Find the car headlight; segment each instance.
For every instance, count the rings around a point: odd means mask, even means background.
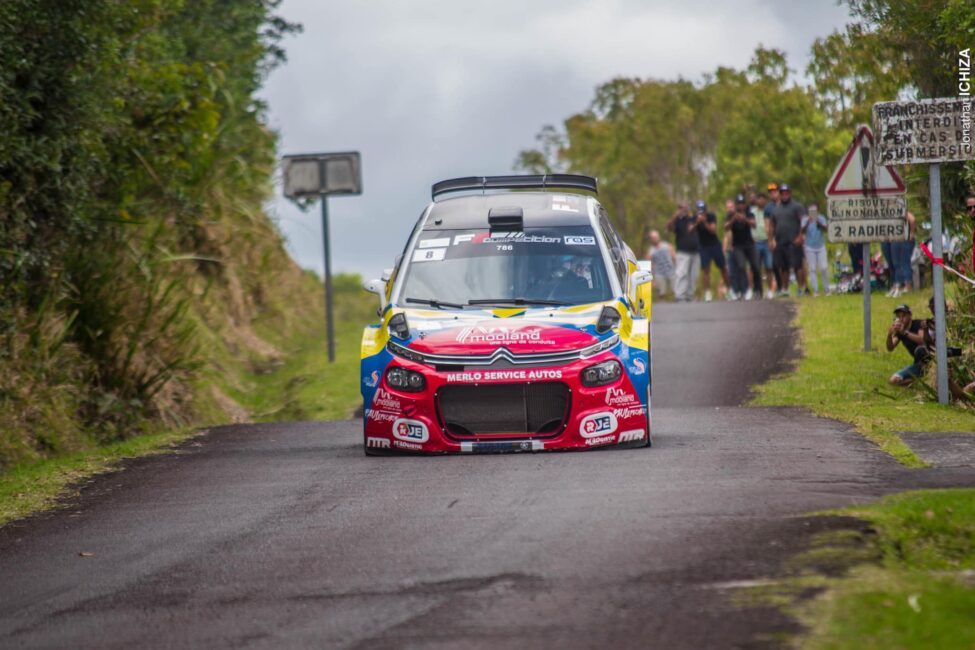
[[[386,371],[386,382],[389,386],[398,390],[413,392],[418,392],[424,390],[426,386],[425,379],[421,373],[401,367],[393,367]]]
[[[619,379],[622,374],[622,368],[619,362],[614,359],[606,361],[589,366],[582,370],[581,375],[581,380],[584,386],[591,387],[605,385],[613,382]]]

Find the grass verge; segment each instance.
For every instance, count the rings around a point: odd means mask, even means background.
[[[5,523],[54,506],[58,500],[70,495],[72,486],[89,477],[112,470],[124,459],[165,452],[198,433],[192,428],[146,434],[93,449],[17,466],[0,475],[0,526]]]
[[[861,524],[858,529],[836,530],[816,536],[810,549],[792,560],[786,569],[789,577],[742,592],[736,599],[744,606],[762,604],[782,607],[805,625],[807,632],[793,645],[810,650],[849,648],[880,649],[969,649],[975,646],[975,489],[949,489],[906,492],[887,497],[872,505],[822,513],[830,517],[840,516]]]
[[[926,305],[930,295],[923,292],[914,292],[896,299],[875,295],[872,299],[872,352],[863,352],[862,295],[841,295],[799,300],[797,318],[804,355],[791,374],[774,378],[757,389],[753,404],[767,406],[778,405],[806,407],[818,415],[851,423],[857,430],[905,465],[917,467],[925,465],[897,435],[896,431],[975,431],[975,411],[958,406],[937,404],[922,387],[900,388],[887,384],[889,376],[911,361],[908,355],[900,346],[888,354],[884,342],[895,304],[907,302],[916,310],[915,318],[928,317]]]
[[[328,363],[324,318],[297,318],[286,331],[281,331],[278,320],[263,325],[259,319],[253,324],[256,333],[276,346],[282,354],[277,359],[247,358],[242,354],[233,355],[217,345],[210,349],[210,367],[197,379],[202,422],[213,425],[227,423],[227,413],[209,402],[206,389],[213,385],[230,397],[248,419],[259,421],[282,421],[348,418],[359,401],[359,347],[363,325],[375,318],[376,301],[362,291],[359,276],[340,275],[335,277],[336,362]],[[90,442],[87,447],[74,453],[18,465],[0,473],[0,524],[49,508],[71,493],[72,486],[91,476],[111,470],[123,459],[165,452],[196,433],[192,427],[153,432],[103,446]]]

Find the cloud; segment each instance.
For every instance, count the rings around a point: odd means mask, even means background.
[[[509,172],[518,150],[530,146],[541,125],[558,122],[587,107],[596,85],[615,76],[696,79],[720,65],[743,67],[758,43],[788,51],[793,68],[802,68],[811,41],[843,23],[844,10],[756,0],[720,5],[693,0],[677,3],[628,0],[498,1],[487,3],[453,0],[342,2],[311,0],[286,0],[280,10],[288,19],[304,23],[305,32],[285,43],[290,62],[272,74],[263,93],[270,105],[270,124],[281,133],[281,152],[361,150],[365,191],[362,197],[330,199],[333,269],[375,275],[399,253],[436,180],[454,176]],[[317,209],[304,215],[280,197],[271,205],[289,242],[289,251],[304,266],[321,271],[321,234]]]

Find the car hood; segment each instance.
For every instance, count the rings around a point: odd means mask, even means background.
[[[553,309],[501,309],[450,311],[411,309],[400,310],[406,314],[411,331],[408,347],[421,353],[455,355],[475,355],[488,354],[502,347],[515,354],[551,352],[581,348],[598,341],[595,325],[603,305],[614,302]]]

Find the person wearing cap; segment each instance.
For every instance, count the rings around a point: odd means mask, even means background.
[[[902,344],[906,351],[911,355],[913,362],[909,365],[899,370],[889,378],[889,383],[893,385],[906,386],[911,384],[915,378],[920,377],[923,371],[922,362],[919,358],[918,349],[924,347],[924,321],[913,319],[910,307],[904,303],[894,308],[894,320],[888,330],[886,338],[886,345],[888,352],[894,351],[898,344]]]
[[[701,267],[705,289],[705,301],[708,302],[712,299],[710,271],[712,263],[718,268],[725,287],[730,286],[730,281],[726,265],[726,261],[721,242],[717,235],[717,219],[715,214],[707,210],[707,206],[704,200],[698,200],[696,204],[696,210],[700,243],[700,257]]]
[[[700,222],[700,217],[689,214],[687,202],[680,202],[676,211],[668,221],[666,225],[667,229],[675,233],[675,296],[678,302],[688,302],[693,300],[700,266],[700,243],[698,226]]]
[[[807,216],[802,218],[802,230],[804,237],[804,252],[808,267],[809,277],[809,282],[812,288],[813,296],[818,296],[819,290],[817,275],[821,275],[824,292],[829,295],[830,289],[828,274],[828,265],[826,245],[824,235],[827,230],[827,222],[825,217],[819,213],[817,205],[813,204],[809,206]]]
[[[798,287],[798,295],[805,293],[804,257],[802,248],[804,240],[801,225],[806,212],[803,205],[792,199],[791,188],[786,184],[779,184],[780,201],[773,210],[771,216],[772,231],[774,235],[775,247],[773,252],[775,265],[778,275],[779,296],[787,296],[791,271],[795,271]]]
[[[747,203],[744,195],[740,194],[735,197],[734,209],[725,219],[725,229],[731,233],[734,259],[735,275],[733,279],[733,288],[737,296],[750,300],[755,296],[762,298],[762,282],[757,253],[752,235],[752,230],[755,225],[755,219],[747,210]],[[751,269],[753,286],[749,288],[747,267]]]

